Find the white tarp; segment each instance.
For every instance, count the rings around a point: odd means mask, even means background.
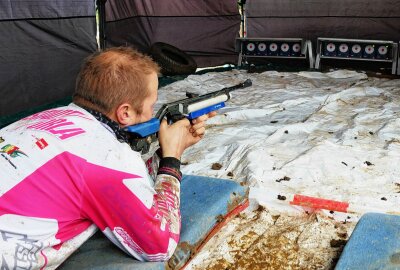
[[[337,253],[328,251],[332,245],[332,235],[342,234],[342,239],[347,239],[358,218],[365,212],[372,211],[391,213],[399,213],[400,193],[400,136],[398,115],[400,111],[400,80],[370,77],[363,73],[345,70],[339,70],[328,73],[310,72],[293,73],[269,71],[261,73],[248,73],[242,69],[223,72],[212,72],[202,75],[194,75],[160,89],[158,105],[185,97],[185,91],[205,93],[237,84],[249,78],[253,80],[253,86],[233,92],[233,98],[219,111],[219,115],[209,121],[205,138],[185,153],[182,159],[183,173],[231,179],[249,185],[252,202],[258,203],[268,210],[257,213],[258,221],[254,221],[254,213],[250,213],[240,221],[234,221],[223,230],[223,239],[211,241],[189,267],[203,269],[224,260],[223,267],[240,268],[240,264],[234,263],[241,256],[245,256],[246,249],[232,255],[239,242],[233,237],[249,231],[265,241],[270,235],[265,230],[270,227],[282,228],[294,223],[296,219],[290,218],[293,213],[303,215],[298,218],[310,233],[299,230],[309,236],[302,241],[323,243],[314,247],[312,256],[318,256],[318,252],[323,252],[321,268],[330,267],[331,260]],[[312,210],[289,205],[289,198],[295,194],[299,194],[349,203],[350,207],[355,213],[351,214],[325,210],[315,213],[311,223],[307,216]],[[297,242],[297,254],[311,247]],[[309,266],[318,262],[299,259]],[[214,163],[221,164],[219,170],[212,169]],[[281,216],[278,223],[274,217]],[[285,261],[290,265],[290,258]]]

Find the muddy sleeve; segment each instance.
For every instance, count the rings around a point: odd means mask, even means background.
[[[85,172],[86,181],[87,185],[82,205],[82,213],[96,224],[111,241],[127,253],[141,261],[164,261],[170,258],[177,246],[181,227],[180,204],[180,182],[181,176],[179,160],[174,158],[163,158],[160,162],[158,171],[153,187],[148,180],[149,175],[145,173],[146,177],[128,173],[112,170],[99,174],[95,172]]]

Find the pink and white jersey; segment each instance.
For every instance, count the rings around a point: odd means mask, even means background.
[[[44,111],[25,118],[0,130],[0,269],[55,269],[99,228],[115,244],[129,254],[140,260],[153,261],[166,260],[171,256],[179,241],[180,223],[179,203],[180,183],[176,177],[160,173],[154,181],[149,175],[147,168],[139,153],[131,150],[128,144],[119,142],[113,133],[86,111],[73,104],[68,106]]]

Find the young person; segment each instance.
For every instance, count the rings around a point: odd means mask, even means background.
[[[181,175],[180,168],[180,158],[185,149],[201,140],[205,131],[205,121],[214,114],[204,115],[190,123],[186,118],[171,125],[162,120],[159,132],[161,155],[156,177],[152,178],[140,154],[132,150],[128,144],[123,128],[150,120],[157,97],[159,67],[148,57],[128,48],[113,48],[94,54],[85,61],[78,76],[73,101],[70,105],[37,113],[14,123],[0,130],[0,265],[2,269],[52,269],[57,267],[99,228],[112,242],[124,251],[140,261],[166,261],[173,253],[179,240],[180,224],[179,200]]]

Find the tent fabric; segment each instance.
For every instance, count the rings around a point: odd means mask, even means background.
[[[60,0],[14,0],[10,1],[0,1],[0,20],[32,19],[33,18],[50,18],[95,16],[95,4],[93,0],[76,0],[72,1]]]
[[[312,0],[301,1],[281,0],[252,0],[247,2],[246,6],[247,24],[247,37],[283,38],[294,37],[310,39],[315,42],[318,37],[360,39],[389,40],[396,41],[400,40],[400,2],[397,0],[382,0],[378,1],[366,0],[353,0],[355,1],[341,0],[318,1]]]
[[[186,1],[175,0],[165,1],[147,0],[149,1],[108,0],[105,7],[106,19],[105,33],[108,47],[130,45],[147,54],[152,44],[156,42],[162,42],[170,44],[184,51],[193,57],[199,67],[219,65],[225,63],[237,63],[237,57],[235,50],[235,39],[238,35],[240,26],[240,17],[237,6],[237,2],[232,0],[226,1],[198,1],[194,0]]]
[[[58,101],[71,95],[74,89],[76,76],[85,57],[97,50],[96,34],[95,10],[93,1],[48,1],[30,0],[32,1],[13,0],[13,1],[0,1],[0,48],[1,52],[0,59],[0,87],[1,91],[0,116],[11,115],[35,107]],[[82,4],[82,8],[74,10],[78,4]],[[69,17],[56,17],[65,15]]]
[[[187,1],[175,0],[166,1],[152,0],[139,1],[123,0],[109,0],[107,3],[106,21],[114,21],[128,18],[134,16],[172,16],[176,17],[189,16],[211,16],[234,15],[238,14],[236,3],[236,1],[208,1],[210,0],[203,1],[185,0]]]

